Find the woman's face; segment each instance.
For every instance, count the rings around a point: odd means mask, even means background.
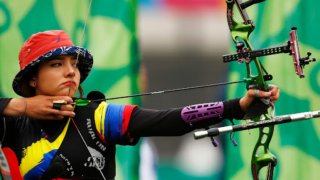
[[[64,96],[68,96],[73,97],[78,89],[80,82],[80,74],[79,70],[77,66],[77,62],[76,57],[69,55],[62,55],[64,56],[59,56],[51,60],[46,61],[40,64],[39,67],[38,72],[35,77],[31,80],[30,85],[35,88],[36,95]]]

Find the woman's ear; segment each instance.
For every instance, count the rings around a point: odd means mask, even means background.
[[[29,81],[29,85],[34,88],[36,87],[36,80],[37,79],[33,78]]]

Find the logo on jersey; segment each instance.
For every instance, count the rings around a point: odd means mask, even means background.
[[[86,162],[84,163],[84,167],[95,167],[100,170],[102,170],[105,166],[106,160],[105,162],[105,157],[98,151],[90,147],[88,147],[89,153],[90,151],[91,156],[88,157]]]

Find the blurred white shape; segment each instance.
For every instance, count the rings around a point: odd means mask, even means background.
[[[198,140],[195,141],[192,136],[187,135],[189,136],[185,136],[180,149],[177,154],[176,160],[179,167],[183,170],[193,175],[198,176],[208,176],[221,171],[223,167],[223,154],[221,149],[221,145],[215,148],[211,143],[209,138]]]
[[[157,176],[156,167],[158,157],[157,156],[157,152],[153,145],[151,141],[148,140],[148,138],[143,138],[143,140],[140,147],[140,156],[139,179],[142,180],[157,180]]]
[[[167,11],[163,9],[141,8],[139,9],[138,28],[138,32],[140,45],[142,52],[163,53],[170,53],[174,54],[183,51],[185,52],[192,51],[211,55],[215,53],[227,52],[229,41],[229,32],[226,20],[225,13],[220,11],[207,11],[195,13],[178,13],[174,11]]]

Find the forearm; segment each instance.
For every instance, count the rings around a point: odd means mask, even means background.
[[[137,106],[134,110],[130,119],[129,130],[131,136],[134,137],[160,136],[174,136],[181,135],[192,130],[192,128],[182,120],[180,115],[181,109],[158,110],[139,108]]]
[[[219,122],[224,119],[240,119],[244,116],[244,112],[242,110],[240,106],[240,99],[234,99],[222,102],[214,102],[198,104],[190,105],[183,108],[181,112],[181,116],[183,120],[191,126],[198,125],[199,123],[202,124],[206,121],[208,125],[215,124]]]
[[[133,112],[130,122],[129,131],[132,136],[175,136],[184,134],[193,130],[197,128],[201,128],[216,124],[220,122],[224,119],[241,119],[244,114],[240,107],[238,98],[233,100],[227,101],[219,103],[219,102],[187,106],[182,108],[165,110],[155,110],[136,108]],[[202,108],[203,106],[207,107],[207,104],[212,104],[213,110],[210,108]],[[209,117],[204,115],[209,114]]]
[[[26,107],[27,105],[26,100],[22,98],[0,98],[0,115],[2,115],[16,117],[24,115],[27,107]]]

